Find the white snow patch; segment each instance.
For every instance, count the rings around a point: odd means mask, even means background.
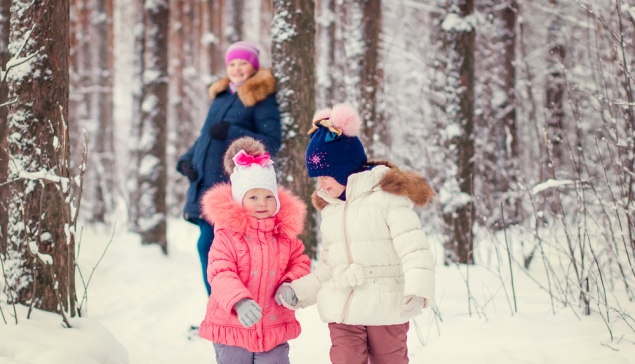
[[[13,364],[30,363],[54,364],[71,363],[94,364],[123,364],[129,362],[126,348],[103,326],[98,322],[89,318],[69,318],[72,328],[63,328],[61,315],[34,309],[31,314],[30,319],[26,319],[28,308],[17,304],[18,324],[11,318],[7,324],[0,323],[0,362]],[[13,312],[13,308],[3,304],[3,312]]]
[[[474,30],[476,18],[471,15],[466,16],[468,17],[462,18],[458,13],[449,13],[442,22],[441,26],[444,31],[449,32],[469,32]]]
[[[568,185],[575,184],[575,181],[571,180],[560,180],[548,179],[548,180],[542,183],[535,185],[532,189],[532,194],[536,194],[552,188],[556,188],[562,186]]]

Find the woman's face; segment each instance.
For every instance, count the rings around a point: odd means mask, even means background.
[[[231,82],[235,84],[243,82],[250,78],[256,71],[251,63],[245,60],[241,59],[234,59],[227,64],[227,70],[228,76]]]
[[[319,187],[326,190],[330,197],[334,198],[338,198],[344,191],[346,187],[338,183],[334,178],[327,176],[317,176]]]

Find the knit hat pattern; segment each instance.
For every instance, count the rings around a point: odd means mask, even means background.
[[[308,132],[311,136],[305,157],[305,161],[309,177],[331,176],[340,184],[346,186],[348,178],[351,174],[362,171],[367,159],[363,146],[358,136],[361,128],[361,122],[359,116],[353,107],[347,104],[339,104],[330,109],[324,109],[317,112],[313,118],[313,128]]]
[[[253,43],[245,41],[240,41],[232,44],[227,50],[225,58],[226,66],[234,59],[242,59],[252,64],[255,70],[259,70],[259,51],[256,45]]]
[[[271,191],[275,198],[277,206],[275,211],[272,216],[277,214],[280,208],[280,203],[278,195],[278,189],[275,170],[270,155],[266,152],[263,144],[255,139],[248,137],[243,137],[233,142],[228,149],[225,155],[225,172],[231,171],[230,178],[232,198],[241,205],[245,195],[250,189],[261,188]]]

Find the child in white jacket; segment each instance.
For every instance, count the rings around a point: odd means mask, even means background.
[[[320,189],[313,194],[313,203],[321,213],[322,250],[320,263],[313,273],[290,283],[298,302],[289,308],[307,307],[317,302],[322,320],[328,323],[332,342],[330,357],[332,362],[338,364],[355,364],[408,363],[406,339],[409,320],[431,305],[434,299],[434,262],[425,233],[421,229],[419,217],[412,209],[413,205],[425,206],[435,194],[424,178],[415,173],[400,170],[388,162],[369,162],[359,139],[360,120],[356,112],[348,105],[338,105],[331,109],[321,110],[314,116],[310,142],[306,154],[306,165],[310,177],[317,177]]]

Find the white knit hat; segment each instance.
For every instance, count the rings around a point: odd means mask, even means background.
[[[233,199],[241,204],[244,197],[247,192],[252,189],[259,188],[270,190],[273,194],[276,200],[277,207],[273,215],[277,214],[280,208],[280,204],[278,196],[276,175],[270,155],[266,153],[256,157],[246,153],[242,148],[232,159],[235,164],[233,171],[230,176],[232,195]]]

